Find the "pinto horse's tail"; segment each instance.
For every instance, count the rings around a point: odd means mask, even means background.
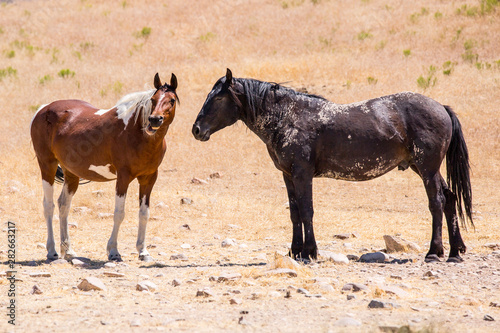
[[[55,177],[55,182],[59,184],[63,184],[64,182],[64,173],[61,167],[59,166],[58,166]],[[80,185],[86,184],[90,182],[89,180],[81,179],[80,180]]]
[[[470,170],[468,149],[467,148],[460,123],[454,111],[448,106],[444,106],[450,117],[452,122],[452,135],[449,147],[446,155],[447,173],[447,182],[450,189],[457,197],[457,206],[458,214],[463,223],[465,220],[463,209],[465,210],[465,214],[470,223],[474,226],[472,215],[472,192],[470,180]]]

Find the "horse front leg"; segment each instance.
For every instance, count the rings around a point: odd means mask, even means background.
[[[146,176],[138,177],[139,185],[140,183],[139,196],[140,207],[139,210],[139,219],[138,236],[137,240],[136,247],[139,253],[139,259],[147,262],[153,260],[153,259],[148,252],[145,245],[145,241],[146,229],[149,217],[150,195],[157,178],[157,170],[154,174]]]
[[[313,229],[313,217],[314,213],[313,206],[313,202],[312,185],[313,175],[309,168],[304,168],[296,167],[292,172],[292,180],[295,191],[295,198],[296,200],[301,223],[303,227],[304,237],[304,244],[300,255],[304,259],[317,259],[318,252]]]
[[[43,200],[44,216],[46,221],[47,229],[47,240],[46,244],[47,254],[47,260],[55,260],[59,258],[55,248],[55,243],[53,231],[53,215],[55,206],[53,200],[53,194],[54,190],[53,179],[51,183],[44,179],[42,182],[44,196]]]
[[[122,261],[121,255],[119,253],[117,247],[117,240],[120,226],[124,218],[125,214],[125,202],[128,186],[131,180],[128,176],[128,174],[124,177],[122,173],[118,172],[117,175],[116,191],[115,200],[115,206],[113,219],[114,221],[113,229],[109,240],[107,244],[107,248],[108,260],[117,261]]]
[[[291,178],[287,174],[283,173],[284,180],[287,190],[289,201],[290,217],[292,222],[293,228],[293,234],[291,248],[291,257],[295,259],[300,257],[301,253],[303,249],[303,242],[302,223],[300,217],[299,210],[295,194],[295,190],[293,182]]]

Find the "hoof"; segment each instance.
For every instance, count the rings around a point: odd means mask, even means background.
[[[77,257],[77,254],[76,253],[72,251],[67,253],[62,256],[65,260],[69,261]]]
[[[464,261],[461,257],[457,255],[458,256],[450,257],[448,258],[447,262],[452,263],[460,263]]]
[[[110,255],[108,256],[108,260],[111,261],[121,262],[123,261],[120,254],[116,253],[118,254]]]
[[[425,262],[428,263],[439,262],[441,261],[439,257],[437,255],[433,254],[429,255],[428,254],[425,258]]]
[[[59,255],[56,253],[52,254],[47,254],[47,260],[50,261],[58,260],[59,259]]]
[[[141,255],[139,256],[139,260],[146,262],[153,262],[154,260],[154,258],[148,254],[149,255]]]

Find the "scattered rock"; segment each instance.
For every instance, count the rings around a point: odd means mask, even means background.
[[[372,253],[368,253],[364,254],[360,257],[359,262],[370,263],[384,263],[388,257],[385,253],[381,252],[376,252]]]
[[[185,243],[183,244],[182,244],[179,246],[183,249],[191,249],[193,246],[189,244]]]
[[[352,238],[356,238],[356,235],[353,233],[344,233],[340,234],[337,234],[332,237],[343,240],[348,239],[352,237]]]
[[[322,290],[326,292],[332,292],[334,291],[334,287],[330,284],[325,282],[319,282],[314,284],[316,286]]]
[[[67,260],[63,259],[58,259],[53,261],[52,262],[51,260],[50,265],[54,265],[67,264],[68,262]]]
[[[136,290],[141,291],[154,291],[157,289],[157,285],[152,282],[148,280],[146,280],[139,282],[136,286]]]
[[[39,287],[39,286],[35,284],[32,288],[32,291],[31,289],[30,294],[34,294],[39,295],[43,293],[43,292]]]
[[[189,198],[183,197],[185,198],[181,198],[180,202],[182,203],[180,204],[189,205],[193,204],[193,200]]]
[[[179,254],[177,254],[171,255],[170,260],[176,260],[187,261],[188,259],[188,258],[185,254],[181,253]]]
[[[102,273],[104,276],[109,277],[123,277],[126,275],[123,273],[108,271],[106,271]]]
[[[412,331],[408,325],[401,326],[397,326],[383,325],[384,326],[379,326],[379,330],[382,332],[387,333],[409,332],[413,332]]]
[[[303,288],[298,288],[297,291],[297,293],[307,295],[305,294],[309,294],[309,291]]]
[[[234,246],[236,245],[236,241],[234,239],[228,238],[224,240],[221,243],[221,247],[229,247]]]
[[[205,185],[209,183],[205,180],[195,177],[191,180],[191,183],[199,185]]]
[[[238,305],[242,304],[242,300],[239,298],[231,298],[229,301],[231,305]]]
[[[86,264],[82,261],[78,259],[75,258],[71,260],[71,263],[74,265],[72,266],[79,267],[84,267]]]
[[[184,224],[178,228],[182,229],[180,230],[191,230],[190,226],[188,224]]]
[[[106,286],[104,284],[101,280],[96,277],[87,277],[82,280],[78,286],[78,290],[79,289],[83,291],[98,290],[103,290],[103,291],[107,290]]]
[[[104,264],[104,267],[109,268],[113,268],[117,266],[115,263],[111,262],[108,262]]]
[[[368,308],[383,308],[387,309],[398,308],[399,306],[398,304],[389,302],[385,302],[376,300],[371,300],[369,304],[368,303]]]
[[[98,217],[102,219],[111,218],[115,215],[112,213],[98,213]]]
[[[361,322],[353,318],[349,317],[344,317],[334,322],[335,327],[336,326],[344,327],[355,326],[361,326],[362,324]]]
[[[102,197],[104,195],[104,191],[102,190],[94,190],[96,191],[92,191],[92,194],[96,197]]]
[[[131,319],[130,326],[133,327],[140,327],[141,325],[141,323],[139,319],[133,319],[132,321]]]
[[[217,278],[217,282],[221,282],[234,281],[242,278],[242,275],[239,273],[223,273]]]
[[[421,251],[420,247],[416,244],[412,242],[407,241],[397,236],[384,235],[383,237],[385,242],[386,246],[387,253],[400,252],[411,252],[409,251],[419,252]]]
[[[350,294],[346,296],[347,300],[351,300],[356,299],[356,296],[352,294]]]
[[[264,272],[263,275],[287,275],[290,277],[297,277],[298,275],[296,271],[291,269],[285,268],[279,268],[270,270]]]
[[[29,274],[30,277],[51,277],[51,273],[47,272],[34,272]]]
[[[175,279],[172,281],[172,285],[175,287],[180,286],[182,283],[182,281],[178,279]]]
[[[490,302],[489,306],[492,307],[500,307],[500,301],[498,302]]]
[[[215,172],[209,175],[210,180],[211,179],[218,179],[222,177],[220,173],[219,172]]]
[[[358,283],[346,283],[342,288],[342,292],[351,292],[368,291],[369,289],[366,285]]]
[[[213,297],[214,295],[212,291],[208,288],[206,288],[198,290],[196,296],[199,297]]]
[[[409,295],[409,293],[400,288],[396,286],[379,286],[379,288],[387,294],[391,295],[395,295],[402,298],[404,297],[408,297]]]
[[[41,243],[37,243],[36,246],[37,248],[42,249],[46,249],[46,245],[45,244],[40,242]]]
[[[430,270],[426,272],[425,272],[423,276],[424,276],[424,278],[432,279],[436,279],[440,277],[439,276],[437,272]]]
[[[78,224],[75,222],[69,222],[68,225],[69,228],[72,229],[76,229],[78,228]]]
[[[495,319],[491,316],[487,314],[486,314],[483,319],[486,321],[495,321]]]
[[[348,254],[346,257],[351,261],[357,261],[361,258],[360,257],[356,255]]]
[[[335,253],[328,251],[326,251],[320,250],[319,253],[320,256],[334,263],[339,264],[348,264],[349,262],[349,260],[347,256],[343,254]]]
[[[482,246],[489,248],[493,250],[497,250],[500,249],[500,244],[496,243],[486,243]]]

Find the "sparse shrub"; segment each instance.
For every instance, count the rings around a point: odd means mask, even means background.
[[[465,51],[462,55],[462,57],[464,61],[472,63],[477,62],[478,58],[479,57],[477,53],[474,53],[474,48],[476,44],[477,43],[473,40],[468,40],[464,42],[464,47]]]
[[[405,49],[404,51],[403,49],[403,54],[405,57],[409,57],[411,54],[411,50],[409,49]]]
[[[428,70],[427,74],[425,75],[421,75],[417,80],[417,85],[421,88],[425,90],[435,85],[437,81],[437,78],[435,77],[436,67],[432,65],[431,65]]]
[[[373,85],[377,84],[378,81],[379,80],[370,76],[367,79],[368,84]]]
[[[444,15],[440,12],[438,11],[434,14],[434,18],[437,19],[441,19],[443,16]]]
[[[216,35],[215,33],[209,32],[199,37],[200,41],[205,42],[209,42],[215,39]]]
[[[75,73],[75,72],[69,69],[63,69],[58,72],[58,76],[59,76],[65,79],[67,78],[74,77]]]
[[[126,1],[122,1],[122,3],[121,4],[123,9],[125,9],[127,5],[127,2]]]
[[[46,75],[39,79],[39,83],[42,85],[52,80],[53,79],[51,75],[49,74]]]
[[[379,42],[375,47],[375,48],[377,51],[385,48],[385,47],[387,43],[387,41],[385,40],[383,40]]]
[[[371,38],[374,36],[369,32],[363,31],[362,30],[359,34],[358,32],[357,38],[358,40],[363,41],[366,39]]]
[[[6,57],[9,58],[14,58],[15,56],[15,51],[13,50],[9,50],[11,51],[4,51]]]
[[[136,38],[142,38],[146,39],[149,38],[150,35],[152,30],[150,27],[144,27],[138,32],[137,32],[134,34]]]
[[[80,44],[80,48],[85,51],[89,50],[89,49],[94,47],[95,46],[93,42],[83,42],[81,43]]]
[[[14,78],[17,74],[17,70],[10,66],[4,69],[0,69],[0,83],[4,78],[14,76]]]
[[[482,15],[487,14],[495,10],[496,7],[500,5],[500,1],[498,0],[481,0],[480,3],[481,13]]]
[[[443,74],[446,75],[451,75],[452,71],[453,73],[454,66],[457,64],[451,61],[445,61],[447,62],[443,63]]]

